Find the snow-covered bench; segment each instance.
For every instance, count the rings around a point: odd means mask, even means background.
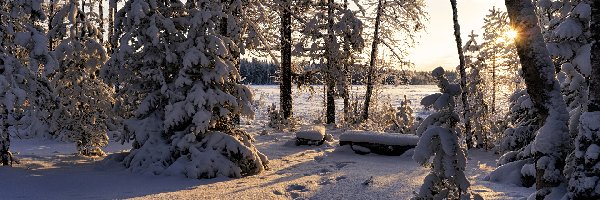
[[[348,131],[340,136],[339,142],[340,146],[349,145],[358,154],[365,155],[363,154],[373,153],[383,155],[397,156],[402,155],[406,151],[415,147],[418,143],[419,137],[415,135],[392,133],[386,133],[367,131]]]
[[[307,129],[296,132],[296,144],[297,146],[304,145],[314,145],[318,146],[323,144],[328,137],[331,137],[325,133],[325,128],[322,126],[314,126],[307,128]]]

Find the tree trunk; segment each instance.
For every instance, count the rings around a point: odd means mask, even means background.
[[[497,83],[496,78],[496,65],[497,53],[495,47],[494,48],[494,53],[492,61],[492,95],[491,112],[492,116],[495,115],[496,111],[496,103],[495,105],[496,99],[496,87]]]
[[[50,0],[50,6],[49,10],[50,12],[48,15],[48,31],[52,30],[53,29],[52,22],[53,19],[55,14],[55,0]],[[53,51],[54,49],[53,39],[49,37],[48,40],[48,46],[50,51]]]
[[[8,121],[7,123],[9,113],[7,109],[5,109],[5,108],[1,110],[6,112],[0,113],[0,124],[1,128],[0,133],[0,160],[2,165],[4,166],[8,166],[10,162],[10,135],[8,132]]]
[[[103,6],[104,0],[100,0],[99,3],[99,14],[100,22],[99,21],[100,28],[100,42],[103,46],[104,44],[104,35],[105,31],[104,24],[104,8]]]
[[[370,63],[367,76],[367,86],[364,103],[362,117],[363,121],[369,119],[369,108],[373,90],[374,85],[373,81],[377,54],[379,41],[379,29],[381,21],[381,16],[383,9],[384,0],[379,0],[378,3],[376,18],[375,19],[374,36],[372,44],[372,49],[370,57]]]
[[[565,151],[569,142],[568,127],[567,123],[569,118],[565,102],[560,92],[560,87],[555,77],[555,69],[547,49],[546,48],[531,0],[506,0],[505,2],[512,27],[519,31],[519,36],[515,39],[515,43],[522,66],[523,76],[527,87],[527,91],[530,96],[535,108],[538,109],[539,123],[544,125],[538,131],[535,140],[530,144],[537,163],[536,168],[536,199],[541,199],[550,192],[550,188],[558,185],[562,179],[560,172],[562,172],[566,155]],[[549,172],[548,177],[543,173]]]
[[[591,56],[592,72],[590,78],[590,82],[589,93],[588,108],[588,112],[593,112],[600,111],[600,48],[600,2],[592,0],[590,2],[592,10],[592,14],[590,26],[591,34],[591,40],[594,41],[591,51]]]
[[[292,79],[291,72],[292,74],[291,65],[292,36],[291,7],[291,0],[288,0],[283,3],[284,8],[282,9],[281,24],[281,51],[280,92],[280,107],[283,113],[284,119],[289,119],[292,115],[292,84],[291,86]]]
[[[116,4],[116,0],[109,0],[108,25],[109,25],[108,29],[108,33],[109,37],[108,37],[110,45],[110,50],[108,51],[112,54],[114,51],[117,45],[117,41],[115,40],[119,37],[115,37],[114,22],[115,15],[116,13],[116,9],[117,5]]]
[[[472,148],[472,143],[471,128],[469,108],[467,98],[466,78],[465,59],[462,47],[462,40],[460,34],[460,26],[458,22],[458,17],[457,4],[456,0],[450,0],[453,12],[454,33],[459,57],[459,68],[461,80],[460,81],[460,85],[462,90],[461,95],[462,104],[463,108],[463,118],[464,122],[465,132],[468,136],[467,137],[467,148]]]
[[[343,91],[344,91],[342,95],[343,101],[343,115],[344,123],[348,123],[349,119],[350,105],[350,86],[352,83],[351,72],[350,74],[351,58],[350,45],[349,43],[351,38],[350,34],[345,34],[344,37],[344,45],[343,49],[344,53],[344,57],[343,70],[344,76],[342,81],[344,82],[343,87],[344,85]],[[347,5],[348,7],[348,1],[344,0],[343,8],[348,10]]]
[[[335,59],[333,55],[332,43],[335,40],[333,27],[334,25],[334,18],[333,14],[334,4],[334,0],[328,0],[328,24],[326,46],[326,55],[327,63],[325,76],[326,86],[326,124],[335,124],[335,81],[332,74],[333,68],[335,67],[334,62]]]

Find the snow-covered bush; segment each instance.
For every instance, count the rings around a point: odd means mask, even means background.
[[[510,98],[510,103],[509,112],[506,117],[505,121],[507,122],[508,126],[504,131],[504,135],[497,150],[501,152],[514,151],[521,149],[532,142],[535,137],[535,131],[540,127],[536,123],[535,109],[526,89],[519,89],[513,93],[513,94]]]
[[[401,105],[397,108],[397,111],[395,117],[392,121],[393,122],[391,126],[385,131],[389,132],[397,132],[407,134],[414,134],[416,129],[414,119],[413,109],[410,107],[411,101],[407,99],[406,95],[404,95],[404,99],[405,100],[401,101]]]
[[[51,84],[60,100],[60,107],[53,113],[54,137],[64,141],[75,142],[79,153],[86,155],[105,155],[100,148],[108,143],[108,129],[106,124],[112,114],[113,89],[104,83],[98,76],[99,69],[107,59],[106,51],[97,40],[99,34],[94,26],[79,9],[79,5],[75,0],[71,1],[60,9],[52,21],[53,28],[50,32],[50,37],[60,42],[53,53],[59,62],[59,67],[52,73]]]
[[[284,119],[283,112],[279,110],[275,104],[267,107],[268,117],[268,127],[278,130],[284,130],[295,131],[299,125],[299,122],[297,118],[293,117],[293,116],[288,119]]]
[[[413,158],[418,164],[425,165],[433,156],[432,170],[425,178],[423,183],[415,199],[440,199],[444,198],[453,199],[469,199],[471,195],[469,191],[469,183],[464,173],[466,162],[466,150],[460,146],[458,134],[456,130],[456,125],[459,120],[458,115],[454,112],[455,104],[454,98],[462,91],[457,84],[450,84],[444,76],[444,72],[443,68],[439,67],[433,70],[432,74],[438,81],[441,93],[437,93],[427,96],[421,100],[421,104],[426,107],[433,107],[436,112],[427,117],[416,132],[421,135],[414,153]]]
[[[187,1],[184,5],[181,1],[147,0],[128,0],[117,14],[115,25],[118,29],[114,38],[118,40],[120,45],[103,70],[102,74],[104,78],[119,88],[118,92],[132,116],[124,121],[124,139],[133,138],[133,148],[130,153],[123,161],[124,166],[137,173],[180,175],[192,178],[212,178],[220,175],[224,176],[235,177],[260,173],[266,168],[268,161],[252,144],[252,138],[245,132],[233,127],[233,118],[237,115],[254,116],[250,105],[252,94],[248,87],[238,84],[239,76],[238,69],[234,66],[236,60],[233,53],[238,51],[243,47],[237,45],[232,38],[239,37],[239,29],[235,9],[241,8],[240,1],[225,3],[216,0],[202,1]],[[225,29],[228,34],[223,34],[221,28]]]

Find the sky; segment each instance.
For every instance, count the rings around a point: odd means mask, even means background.
[[[429,15],[429,19],[426,23],[427,27],[426,32],[422,33],[410,55],[409,58],[415,65],[415,70],[422,71],[429,71],[439,66],[449,70],[454,70],[459,63],[454,34],[452,15],[452,9],[449,0],[425,0],[427,5],[425,9]],[[504,0],[457,0],[459,21],[463,43],[468,40],[468,36],[472,30],[481,37],[482,33],[483,19],[488,12],[495,6],[505,11]],[[482,41],[478,40],[479,44]]]

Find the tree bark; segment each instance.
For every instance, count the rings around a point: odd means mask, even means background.
[[[493,116],[496,112],[496,87],[497,83],[496,78],[496,64],[497,54],[496,47],[492,47],[494,48],[493,50],[492,69],[492,98],[491,109],[491,113]]]
[[[292,84],[291,86],[292,79],[291,72],[292,74],[291,65],[292,36],[291,7],[291,0],[287,0],[280,6],[283,6],[281,20],[281,55],[280,88],[280,107],[283,113],[284,119],[289,119],[292,115]]]
[[[48,14],[49,18],[48,19],[48,31],[52,30],[53,29],[52,22],[53,19],[55,14],[55,0],[50,0],[50,10],[49,8],[50,13]],[[50,52],[51,51],[55,50],[54,49],[53,39],[49,37],[48,40],[48,44]]]
[[[461,98],[463,109],[463,116],[465,131],[466,134],[471,135],[471,125],[469,117],[470,117],[467,95],[466,80],[465,58],[462,47],[462,40],[460,34],[460,26],[458,22],[458,17],[457,4],[456,0],[450,0],[453,12],[454,33],[457,46],[457,49],[459,57],[459,68],[461,80],[460,81],[460,85],[462,90],[461,94]],[[467,139],[467,148],[472,148],[472,137],[468,136]]]
[[[100,42],[103,46],[104,44],[104,35],[105,31],[104,24],[104,8],[103,6],[104,0],[100,0],[99,3],[99,13],[100,23],[99,21],[100,29]]]
[[[379,39],[379,29],[381,21],[381,16],[383,9],[384,0],[379,0],[378,3],[377,12],[375,20],[374,35],[372,45],[372,49],[370,57],[370,63],[367,76],[367,87],[366,91],[364,104],[363,108],[362,119],[363,121],[369,119],[369,108],[371,101],[372,94],[374,85],[373,81],[378,49]]]
[[[350,106],[350,86],[352,83],[351,72],[350,74],[351,58],[350,45],[349,43],[351,38],[350,34],[345,34],[344,37],[344,48],[343,46],[344,56],[343,71],[344,75],[343,79],[344,85],[342,97],[343,99],[343,118],[345,123],[348,123],[350,116],[349,118]],[[344,0],[343,8],[348,10],[348,1]]]
[[[535,140],[530,144],[537,163],[536,168],[536,199],[541,199],[550,192],[550,188],[557,186],[562,178],[560,174],[552,174],[549,176],[544,176],[544,172],[553,172],[545,170],[558,170],[560,173],[564,167],[564,162],[566,155],[565,151],[569,141],[568,128],[567,124],[569,117],[564,100],[560,92],[560,87],[555,77],[555,69],[547,49],[546,48],[531,0],[505,0],[505,2],[512,27],[516,29],[519,33],[515,42],[522,66],[523,76],[527,87],[527,91],[530,96],[535,108],[538,109],[539,123],[544,125],[538,131]],[[543,164],[539,164],[540,159]]]
[[[116,9],[117,5],[116,4],[116,0],[109,0],[108,25],[109,25],[108,29],[108,33],[109,37],[108,37],[110,45],[110,50],[108,51],[112,54],[114,51],[117,45],[117,41],[114,41],[119,37],[115,37],[114,22],[115,15],[116,13]]]
[[[335,58],[333,56],[332,42],[335,40],[333,27],[334,25],[334,18],[333,14],[334,0],[328,0],[328,23],[326,46],[326,57],[327,61],[326,66],[325,80],[326,84],[326,124],[335,124],[335,81],[333,77],[332,72],[333,71]]]
[[[593,112],[600,111],[600,48],[600,2],[592,0],[590,3],[592,11],[591,21],[590,26],[591,34],[591,39],[593,43],[591,51],[591,56],[592,72],[590,78],[590,84],[589,91],[588,112]]]

